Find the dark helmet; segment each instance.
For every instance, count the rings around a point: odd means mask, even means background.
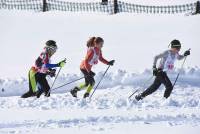
[[[171,43],[171,48],[175,48],[180,49],[181,48],[181,44],[180,41],[175,39],[176,40],[171,41],[170,45]]]
[[[45,49],[46,48],[48,50],[55,52],[57,50],[57,46],[55,41],[53,40],[48,40],[46,43]]]
[[[46,42],[46,46],[49,47],[57,47],[56,42],[53,40],[49,40]]]

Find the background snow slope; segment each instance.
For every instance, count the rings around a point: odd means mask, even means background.
[[[144,82],[148,80],[152,75],[152,71],[150,70],[146,70],[142,73],[131,73],[124,70],[119,70],[112,72],[112,66],[110,69],[99,86],[98,89],[112,88],[117,86],[119,85],[137,87],[142,87],[143,89],[147,88],[147,85],[151,84],[153,81],[153,79],[144,85]],[[27,78],[23,78],[15,79],[0,79],[0,87],[1,91],[0,92],[0,96],[19,96],[28,91],[28,82]],[[197,66],[196,68],[190,68],[182,70],[179,78],[176,84],[182,87],[189,86],[196,87],[200,87],[200,70]],[[83,75],[81,74],[63,74],[58,77],[58,78],[54,86],[54,88],[67,83],[83,77]],[[83,79],[71,84],[70,84],[58,89],[55,90],[51,93],[65,93],[72,89],[72,88],[80,83],[84,82],[84,79]],[[169,76],[172,81],[172,83],[174,82],[177,75],[180,70],[178,69],[177,69],[173,72],[169,73]],[[102,76],[104,72],[100,71],[101,72],[97,73],[95,77],[96,83],[99,81]],[[48,80],[50,85],[52,84],[54,79],[49,77],[47,77]],[[3,88],[4,92],[2,90]]]
[[[200,18],[197,16],[186,17],[181,15],[176,16],[172,15],[168,16],[164,15],[146,15],[124,14],[119,14],[110,16],[101,14],[70,13],[64,12],[30,13],[18,11],[11,12],[5,11],[1,11],[0,18],[0,30],[1,54],[0,52],[1,69],[0,78],[13,78],[26,77],[27,73],[44,46],[45,41],[51,39],[56,40],[59,48],[56,54],[52,58],[52,62],[57,62],[61,60],[65,57],[68,58],[67,65],[62,72],[65,73],[79,73],[79,66],[81,61],[84,57],[87,49],[85,45],[88,38],[95,35],[103,37],[105,41],[103,52],[104,57],[109,60],[115,59],[116,63],[112,70],[115,71],[119,69],[125,70],[129,72],[142,72],[147,68],[152,68],[153,57],[157,54],[167,49],[170,41],[176,38],[180,40],[183,46],[180,53],[182,53],[190,47],[192,56],[188,57],[186,67],[189,66],[191,67],[200,66],[199,58],[200,56],[199,52],[200,48],[198,35],[200,34],[199,25]],[[106,65],[100,64],[93,70],[97,72],[104,69]],[[179,68],[181,62],[177,62]]]

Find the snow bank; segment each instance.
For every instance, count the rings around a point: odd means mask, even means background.
[[[25,99],[19,98],[18,96],[10,97],[0,97],[0,133],[43,133],[43,131],[50,128],[50,133],[56,133],[59,129],[63,129],[61,133],[71,130],[78,130],[85,134],[88,132],[82,131],[86,128],[93,133],[98,132],[113,134],[117,128],[121,128],[121,125],[130,127],[126,133],[141,132],[141,130],[135,131],[134,126],[141,125],[147,127],[155,128],[156,132],[158,133],[160,127],[167,127],[167,131],[173,128],[181,127],[186,130],[193,134],[198,134],[200,126],[200,116],[199,112],[200,106],[199,96],[200,96],[199,88],[191,87],[179,87],[179,85],[168,100],[162,98],[164,90],[159,90],[155,93],[139,102],[126,100],[127,98],[134,90],[132,86],[118,86],[113,88],[102,89],[95,93],[91,101],[83,99],[82,98],[84,91],[78,93],[78,99],[72,97],[69,93],[61,94],[52,94],[51,97],[47,98],[43,96],[39,99],[34,97]],[[185,129],[187,127],[193,127],[191,128]],[[176,132],[174,129],[172,133]],[[121,131],[122,134],[125,131]],[[185,134],[182,131],[181,134]]]
[[[111,88],[118,86],[126,86],[141,87],[145,88],[153,82],[152,78],[149,82],[148,80],[152,75],[152,71],[148,69],[147,68],[144,72],[140,73],[133,73],[122,70],[120,70],[113,72],[110,69],[107,74],[104,78],[102,82],[99,86],[98,88],[100,89]],[[21,95],[25,92],[28,91],[28,83],[27,78],[21,78],[19,79],[0,79],[0,90],[1,88],[0,96],[10,96]],[[200,70],[197,66],[196,68],[188,68],[181,71],[181,74],[178,80],[177,85],[183,87],[188,86],[199,87],[200,85]],[[57,87],[64,84],[80,78],[82,77],[82,74],[63,74],[58,77],[58,79],[54,87]],[[84,82],[84,79],[83,79],[76,82],[63,87],[55,90],[52,92],[57,93],[65,93],[71,89],[79,83]],[[177,75],[180,70],[176,68],[174,72],[169,72],[169,76],[172,81],[173,83]],[[102,71],[97,73],[95,77],[96,83],[99,81],[102,76],[104,72]],[[49,77],[47,77],[47,81],[48,80],[50,85],[51,85],[53,80]],[[143,83],[147,80],[146,84]]]
[[[144,108],[145,109],[171,108],[200,108],[200,99],[199,101],[200,91],[199,93],[200,88],[190,87],[185,87],[185,88],[178,86],[174,89],[172,94],[169,99],[163,98],[164,90],[161,89],[151,95],[147,97],[141,101],[137,102],[134,100],[134,96],[131,100],[128,100],[128,96],[136,89],[134,87],[128,86],[123,87],[118,85],[118,87],[99,90],[95,93],[91,101],[82,99],[83,95],[85,91],[78,92],[78,99],[72,97],[68,91],[64,94],[53,94],[48,98],[42,95],[40,99],[38,99],[35,97],[24,99],[17,96],[9,97],[0,97],[0,108],[5,109],[17,109],[28,108],[42,110],[46,110],[57,109],[55,110],[64,109],[69,109],[71,110],[80,109],[95,110],[93,109],[100,110],[112,109],[119,110],[127,110]],[[200,115],[199,116],[200,119]]]

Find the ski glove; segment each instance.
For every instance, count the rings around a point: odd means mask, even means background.
[[[49,69],[49,72],[48,70],[47,75],[50,75],[50,77],[55,77],[56,69]]]
[[[184,52],[184,56],[186,56],[190,55],[190,51],[188,50]]]
[[[155,67],[157,66],[153,66],[153,76],[157,76],[158,72],[157,68]]]
[[[109,65],[113,66],[115,61],[116,60],[112,60],[108,62],[108,66]]]
[[[66,63],[66,60],[64,60],[58,63],[59,68],[60,67],[64,67]]]

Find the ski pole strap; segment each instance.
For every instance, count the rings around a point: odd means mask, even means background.
[[[52,90],[52,91],[60,88],[70,84],[75,82],[84,78],[85,77],[82,77],[80,78],[67,83],[57,87],[53,89]]]
[[[101,78],[97,85],[94,89],[94,90],[91,95],[90,98],[91,99],[94,93],[102,80],[110,67],[110,65],[109,65]]]

